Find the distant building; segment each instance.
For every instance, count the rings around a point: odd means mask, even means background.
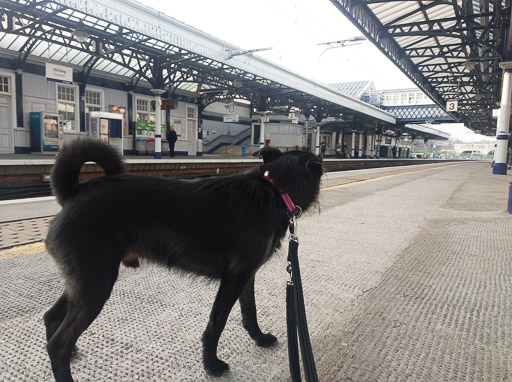
[[[373,81],[356,81],[354,82],[349,82],[333,83],[329,85],[339,92],[343,94],[360,100],[364,100],[365,95],[376,91]]]
[[[361,100],[372,105],[385,110],[396,116],[398,122],[414,123],[435,122],[452,122],[453,120],[443,109],[438,106],[424,93],[420,89],[415,88],[384,90],[376,90],[373,81],[357,81],[351,82],[333,83],[329,85],[341,93]]]

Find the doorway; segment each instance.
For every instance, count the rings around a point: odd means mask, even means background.
[[[11,127],[11,110],[10,106],[11,98],[10,96],[0,96],[0,154],[6,154],[13,153],[14,146],[13,141],[13,130]]]

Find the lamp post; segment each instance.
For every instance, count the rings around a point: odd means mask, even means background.
[[[154,159],[162,159],[161,144],[162,133],[161,128],[161,95],[166,91],[161,89],[151,89],[151,91],[155,96],[155,148]]]

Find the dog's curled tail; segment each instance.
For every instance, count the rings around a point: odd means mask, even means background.
[[[51,174],[51,182],[53,193],[56,197],[59,204],[62,205],[73,198],[77,193],[79,189],[79,174],[82,165],[89,161],[94,162],[101,166],[107,175],[116,175],[124,172],[124,166],[121,158],[114,148],[98,140],[94,140],[89,138],[79,138],[65,145],[58,153],[56,161]]]

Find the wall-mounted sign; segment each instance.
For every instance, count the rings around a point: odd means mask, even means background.
[[[239,121],[239,115],[224,115],[223,118],[223,122],[226,123],[238,123]]]
[[[298,114],[294,112],[290,112],[288,115],[288,117],[291,121],[294,124],[298,124],[299,120],[299,116]]]
[[[73,69],[69,67],[54,64],[50,63],[46,63],[45,73],[46,79],[51,81],[62,82],[71,84],[73,81]]]

